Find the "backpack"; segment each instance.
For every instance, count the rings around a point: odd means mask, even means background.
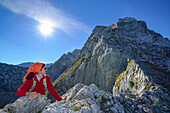
[[[45,88],[45,96],[47,96],[48,91],[47,87],[46,78],[46,74],[44,74],[45,78],[43,80],[43,84]],[[30,92],[34,89],[36,85],[36,81],[34,80],[34,76],[33,78],[33,85],[32,86],[29,90]]]

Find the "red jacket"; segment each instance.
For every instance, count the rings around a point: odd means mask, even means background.
[[[61,98],[55,89],[50,78],[50,76],[46,75],[46,81],[48,90],[51,94],[56,100],[60,101],[62,100],[62,96]],[[17,96],[25,96],[25,93],[30,91],[28,90],[32,87],[33,83],[33,79],[31,79],[29,80],[24,83],[23,84],[17,91]],[[38,80],[35,74],[34,79],[36,81],[36,85],[35,88],[30,92],[36,92],[42,94],[40,95],[45,95],[45,86],[43,84],[43,79],[45,78],[44,74],[43,76],[40,81],[40,83]]]

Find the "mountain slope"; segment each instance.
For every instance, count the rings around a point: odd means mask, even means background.
[[[115,77],[119,76],[127,67],[128,63],[128,59],[134,59],[144,72],[149,80],[157,84],[163,85],[164,87],[169,88],[169,83],[170,63],[170,41],[164,38],[159,34],[152,31],[148,29],[144,21],[138,21],[133,18],[124,18],[117,21],[115,25],[111,25],[107,27],[103,26],[97,26],[94,30],[82,49],[79,55],[79,59],[73,64],[71,68],[64,72],[54,83],[57,90],[62,94],[66,92],[69,88],[74,86],[75,84],[80,82],[89,85],[92,83],[96,84],[99,87],[112,93],[112,88],[115,82]]]

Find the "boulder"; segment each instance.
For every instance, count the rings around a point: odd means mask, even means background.
[[[3,110],[0,111],[4,112],[17,113],[36,113],[42,110],[43,110],[44,107],[49,103],[50,103],[50,99],[49,101],[46,96],[42,95],[39,95],[39,96],[36,100],[32,98],[31,99],[27,96],[24,96],[17,99],[14,103],[8,104],[5,106]]]

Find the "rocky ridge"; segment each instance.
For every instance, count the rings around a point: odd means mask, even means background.
[[[54,81],[66,70],[66,69],[70,67],[75,60],[77,60],[77,57],[80,51],[81,50],[76,49],[72,52],[68,52],[67,54],[63,54],[60,58],[49,67],[47,71],[48,71],[48,73],[50,76],[53,82]]]

